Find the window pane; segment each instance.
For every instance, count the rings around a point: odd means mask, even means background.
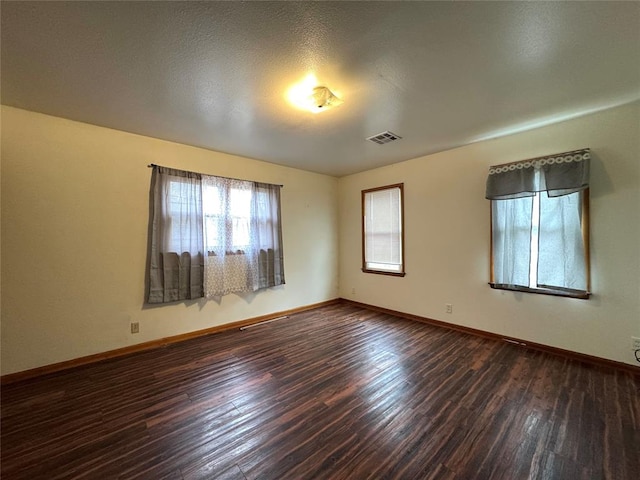
[[[206,215],[205,218],[206,246],[206,250],[209,251],[213,250],[217,247],[221,246],[220,240],[220,236],[222,232],[223,227],[220,227],[221,217],[217,215]]]
[[[240,249],[249,245],[250,241],[250,219],[247,217],[232,217],[232,240],[234,249]]]
[[[251,208],[252,192],[248,189],[240,189],[232,188],[230,191],[229,209],[230,213],[230,220],[232,232],[232,241],[234,250],[240,249],[249,245],[250,241],[250,228]]]
[[[236,189],[232,188],[230,192],[229,205],[230,212],[232,216],[249,218],[251,211],[251,191],[247,189]]]
[[[192,254],[198,253],[199,249],[198,240],[201,236],[202,222],[200,206],[200,200],[201,190],[198,184],[183,178],[167,181],[164,196],[164,216],[164,251],[179,253],[188,252]]]
[[[222,209],[221,192],[219,188],[209,185],[203,185],[202,189],[203,193],[203,210],[205,215],[219,215],[222,213]]]

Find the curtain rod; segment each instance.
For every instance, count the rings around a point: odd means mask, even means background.
[[[210,175],[211,176],[215,176],[219,178],[223,178],[232,180],[245,181],[252,181],[250,180],[242,179],[217,175]],[[172,167],[165,167],[160,165],[154,164],[148,164],[148,168],[152,168],[157,167],[172,169],[176,170],[180,170],[182,169],[175,169]],[[181,170],[189,173],[194,173],[200,175],[208,175],[210,174],[203,174],[199,172],[193,172],[191,171]],[[281,184],[270,184],[273,185],[278,186],[282,188],[285,185]],[[255,182],[258,183],[269,183],[267,182]]]

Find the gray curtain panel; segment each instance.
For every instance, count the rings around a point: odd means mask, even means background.
[[[201,176],[197,173],[182,171],[153,165],[151,197],[150,234],[150,246],[148,254],[148,266],[149,276],[147,297],[146,301],[150,304],[164,303],[204,297],[203,282],[204,265],[203,246],[202,199]]]
[[[254,262],[257,266],[258,274],[253,287],[256,290],[285,284],[281,220],[280,186],[256,182],[254,185],[252,225],[256,232],[255,238],[256,244],[254,256]]]
[[[549,197],[565,195],[589,188],[590,153],[589,149],[580,150],[490,167],[489,173],[486,184],[486,198],[492,200],[501,200],[533,196],[537,192],[546,191]],[[537,170],[540,174],[536,175]]]

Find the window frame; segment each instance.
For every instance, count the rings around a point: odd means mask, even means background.
[[[490,202],[490,208],[489,212],[490,220],[490,280],[489,285],[493,289],[505,290],[573,298],[580,299],[589,299],[592,293],[591,287],[590,251],[589,232],[590,204],[589,199],[591,190],[587,188],[580,191],[581,203],[581,231],[584,248],[585,274],[586,276],[586,291],[576,290],[560,287],[554,287],[550,286],[546,288],[525,287],[516,285],[500,284],[495,283],[494,269],[493,226],[493,201]],[[539,194],[545,193],[543,192],[536,192]],[[497,200],[500,201],[509,201],[507,200]]]
[[[361,190],[361,239],[362,265],[361,272],[367,273],[391,276],[402,277],[406,276],[405,263],[405,237],[404,233],[405,229],[404,214],[404,183],[398,183],[367,189]],[[386,190],[397,189],[400,191],[400,226],[401,270],[397,272],[367,268],[366,255],[366,241],[365,218],[365,202],[366,194]]]

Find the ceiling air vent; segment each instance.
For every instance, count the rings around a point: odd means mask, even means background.
[[[381,145],[397,140],[403,138],[389,131],[386,131],[379,134],[377,134],[367,138],[368,140]]]

